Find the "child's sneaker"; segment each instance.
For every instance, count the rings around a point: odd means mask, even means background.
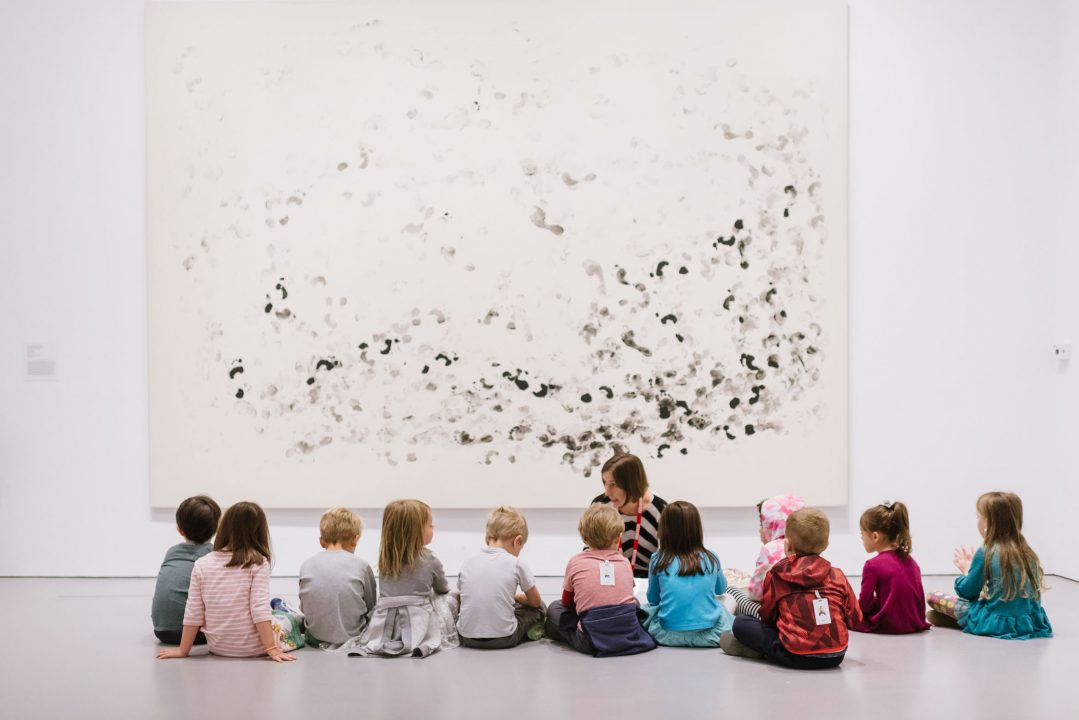
[[[533,641],[537,641],[541,639],[545,636],[545,628],[544,630],[545,620],[540,620],[527,631],[527,638]]]
[[[726,632],[721,635],[720,640],[720,647],[724,653],[733,656],[739,656],[754,659],[759,659],[763,657],[761,653],[748,647],[737,640],[732,632]]]
[[[946,628],[959,628],[960,626],[957,620],[946,614],[933,609],[927,611],[927,621],[934,626]]]

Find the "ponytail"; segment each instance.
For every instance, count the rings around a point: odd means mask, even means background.
[[[908,512],[904,503],[898,501],[878,505],[868,509],[861,515],[860,526],[868,532],[879,532],[894,546],[897,554],[901,559],[906,559],[912,552],[912,540],[910,532]]]

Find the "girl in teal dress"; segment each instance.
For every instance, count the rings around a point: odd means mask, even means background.
[[[932,592],[927,599],[930,607],[929,619],[934,625],[960,627],[967,633],[1004,639],[1026,639],[1052,637],[1052,628],[1040,600],[1043,587],[1043,572],[1038,557],[1027,543],[1022,533],[1022,501],[1013,493],[991,492],[983,495],[977,500],[978,528],[984,539],[984,545],[975,552],[962,546],[955,551],[954,563],[963,575],[955,581],[955,596]]]

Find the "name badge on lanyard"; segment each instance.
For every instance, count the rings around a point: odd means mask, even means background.
[[[815,591],[816,598],[813,602],[813,606],[816,625],[831,625],[830,611],[827,598],[821,598],[819,591]]]
[[[605,560],[601,562],[599,569],[599,581],[601,586],[615,586],[615,579],[614,568],[609,561]]]

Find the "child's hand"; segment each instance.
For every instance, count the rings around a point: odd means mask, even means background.
[[[188,656],[188,653],[183,651],[178,648],[170,648],[159,651],[156,657],[158,659],[183,658]]]
[[[268,657],[275,662],[288,662],[295,661],[297,658],[293,655],[284,652],[276,648],[267,653]]]
[[[953,563],[958,570],[964,575],[968,573],[973,557],[973,550],[965,546],[961,546],[955,549],[953,557]]]

